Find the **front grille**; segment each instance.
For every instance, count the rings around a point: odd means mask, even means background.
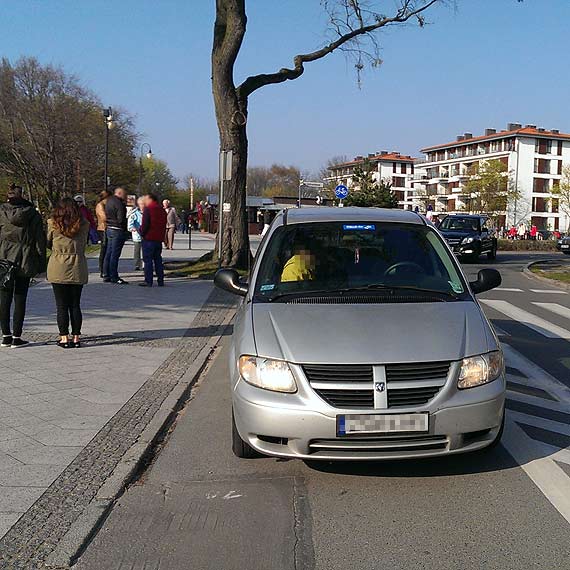
[[[376,409],[374,401],[374,369],[373,365],[319,364],[305,364],[302,368],[313,390],[326,402],[335,408],[348,409]],[[424,405],[434,398],[445,383],[450,369],[450,361],[440,362],[389,364],[384,367],[387,384],[387,408],[415,407]]]
[[[386,379],[388,382],[425,380],[446,378],[449,371],[450,361],[444,362],[416,363],[392,364],[386,365]]]
[[[310,440],[309,445],[309,454],[316,456],[340,456],[349,454],[356,457],[364,457],[377,455],[392,456],[404,455],[412,453],[417,454],[447,450],[448,440],[446,436],[414,435],[410,436],[393,436],[358,438],[328,439]]]
[[[398,389],[388,388],[388,408],[401,407],[408,407],[419,406],[425,404],[435,396],[440,391],[441,387],[439,386],[435,386],[431,387],[414,388],[402,389]]]
[[[356,294],[352,295],[310,296],[297,297],[287,300],[287,304],[315,304],[320,305],[324,304],[328,305],[335,304],[379,304],[402,303],[425,303],[444,302],[441,296],[436,296],[425,293],[420,294],[408,295],[375,294],[361,295]]]
[[[370,365],[342,365],[303,365],[304,372],[310,382],[372,382],[373,378],[373,367]]]

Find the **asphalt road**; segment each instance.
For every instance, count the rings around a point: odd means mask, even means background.
[[[570,304],[570,295],[524,276],[520,269],[537,255],[504,254],[495,262],[466,265],[467,274],[474,274],[482,267],[497,266],[503,274],[503,287],[481,296],[485,310],[498,328],[506,351],[509,385],[508,422],[502,445],[492,452],[437,461],[340,464],[288,461],[265,458],[247,461],[235,459],[230,450],[230,392],[226,377],[227,339],[200,382],[165,445],[143,477],[124,494],[77,565],[83,570],[116,569],[264,569],[434,569],[568,569],[570,565],[570,453],[570,367]]]

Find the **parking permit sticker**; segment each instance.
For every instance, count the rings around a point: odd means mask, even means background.
[[[274,289],[275,288],[275,284],[264,284],[266,285],[261,285],[260,290],[261,292],[270,291]]]

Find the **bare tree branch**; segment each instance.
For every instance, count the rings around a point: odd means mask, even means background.
[[[377,14],[373,14],[374,21],[365,25],[360,0],[343,0],[343,5],[346,10],[346,18],[342,23],[333,17],[332,23],[340,37],[319,49],[309,53],[296,55],[293,59],[294,68],[283,68],[274,73],[253,75],[249,77],[237,88],[238,98],[243,101],[256,90],[270,84],[276,84],[299,78],[304,72],[304,64],[319,60],[336,50],[351,42],[368,35],[384,27],[394,24],[403,24],[415,18],[421,26],[425,23],[423,13],[428,9],[443,0],[426,0],[418,6],[415,0],[402,0],[401,4],[394,15],[389,17]],[[354,29],[351,23],[354,18],[358,24]],[[347,30],[343,33],[343,28]]]

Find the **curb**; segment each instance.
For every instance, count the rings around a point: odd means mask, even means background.
[[[554,260],[538,260],[528,264],[523,270],[523,272],[528,278],[537,280],[541,282],[546,283],[552,286],[566,291],[570,291],[570,285],[553,280],[536,274],[531,271],[531,267],[537,264],[543,263],[548,263]]]
[[[44,568],[63,570],[68,569],[74,565],[93,539],[104,521],[117,501],[136,478],[141,469],[151,456],[154,449],[164,438],[174,423],[178,414],[190,396],[191,391],[207,364],[213,352],[234,316],[233,310],[218,327],[216,334],[212,336],[200,352],[194,362],[163,402],[138,439],[125,454],[84,511],[64,536],[44,563]]]

